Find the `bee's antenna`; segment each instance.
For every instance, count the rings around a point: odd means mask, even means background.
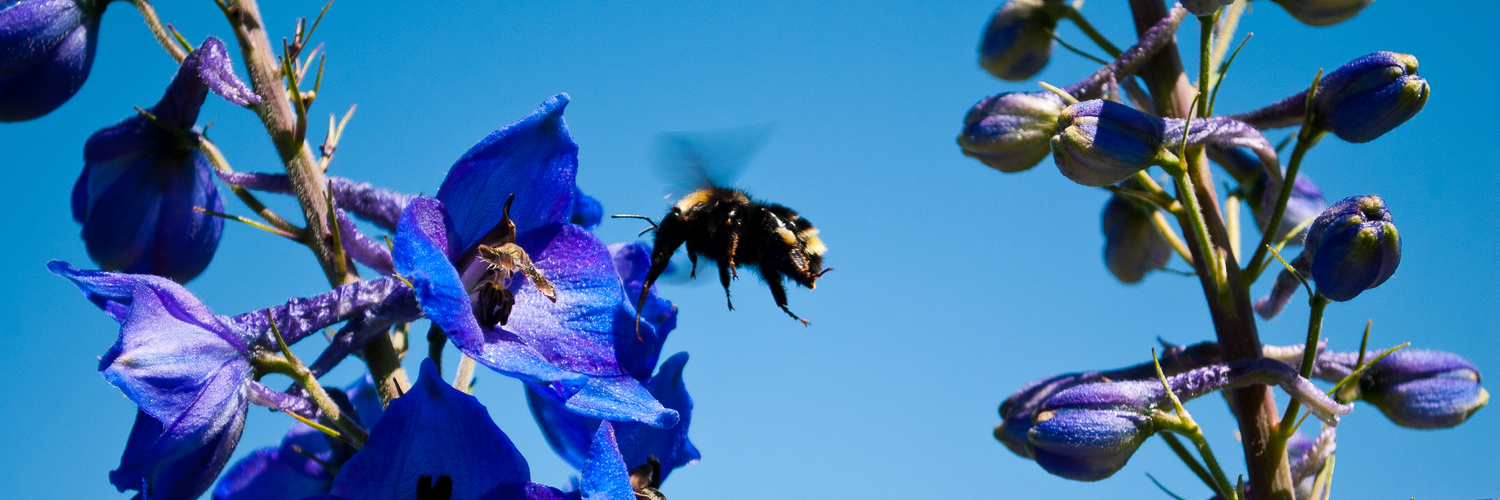
[[[647,221],[651,225],[651,229],[655,229],[659,226],[654,220],[646,216],[630,214],[615,214],[610,217],[615,218],[619,218],[638,219]]]

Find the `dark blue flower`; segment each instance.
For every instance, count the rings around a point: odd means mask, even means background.
[[[1164,120],[1119,103],[1097,99],[1077,103],[1065,108],[1058,120],[1057,134],[1050,140],[1055,162],[1065,176],[1083,185],[1100,187],[1121,182],[1157,162],[1163,145],[1166,125]]]
[[[1027,80],[1043,69],[1050,59],[1055,29],[1060,16],[1059,6],[1042,0],[1006,0],[994,13],[984,29],[979,49],[981,66],[997,78],[1013,81]]]
[[[1314,100],[1322,125],[1342,139],[1356,143],[1368,142],[1395,128],[1411,118],[1423,108],[1430,94],[1430,88],[1426,80],[1417,74],[1418,62],[1413,55],[1382,51],[1366,55],[1349,62],[1326,75],[1322,80]]]
[[[1272,0],[1282,7],[1294,18],[1303,23],[1313,26],[1327,26],[1344,21],[1356,15],[1374,0]]]
[[[570,411],[595,418],[642,422],[667,428],[677,421],[677,413],[661,406],[632,374],[653,359],[660,345],[655,330],[646,324],[637,331],[632,308],[606,248],[588,231],[572,223],[577,149],[562,118],[566,94],[548,99],[535,113],[490,135],[464,155],[450,171],[436,198],[418,198],[409,204],[398,223],[394,252],[396,272],[412,283],[423,310],[464,353],[500,373],[526,380],[533,388],[565,404]],[[510,253],[485,256],[498,248]],[[551,283],[534,283],[532,275]],[[529,274],[528,261],[539,275]]]
[[[1171,249],[1167,241],[1153,223],[1154,207],[1141,206],[1136,202],[1116,194],[1107,202],[1102,215],[1102,227],[1105,237],[1104,258],[1109,271],[1123,283],[1138,283],[1150,271],[1163,268],[1170,258]],[[1127,179],[1126,188],[1136,185]]]
[[[185,282],[204,271],[217,249],[223,225],[222,219],[194,211],[195,207],[216,211],[224,210],[207,158],[197,148],[197,136],[192,129],[209,89],[240,105],[259,102],[259,98],[234,76],[232,64],[222,42],[211,37],[187,57],[160,102],[149,110],[155,121],[141,114],[93,134],[84,147],[85,166],[72,192],[73,218],[83,226],[82,235],[89,255],[101,268],[140,274],[154,274]]]
[[[250,355],[256,340],[231,327],[175,282],[154,276],[80,272],[60,262],[52,270],[74,281],[86,295],[115,304],[108,309],[122,324],[119,338],[100,361],[99,368],[106,379],[140,407],[119,468],[110,474],[110,480],[120,491],[139,490],[146,499],[191,499],[205,492],[225,465],[239,440],[254,384]],[[121,293],[129,287],[128,298]]]
[[[1417,349],[1403,349],[1389,355],[1374,364],[1360,377],[1360,397],[1378,408],[1393,422],[1400,426],[1412,428],[1447,428],[1459,425],[1488,403],[1489,393],[1480,386],[1480,375],[1475,366],[1459,355],[1447,352]]]
[[[418,381],[405,395],[392,401],[364,447],[345,463],[334,481],[330,496],[363,500],[409,500],[418,497],[418,491],[446,491],[452,500],[487,499],[535,499],[566,498],[566,494],[552,488],[531,483],[528,463],[490,417],[487,409],[474,398],[445,384],[431,360],[424,360]],[[611,439],[599,439],[598,454],[589,460],[595,466],[585,469],[582,494],[586,498],[632,498],[630,484]]]
[[[0,122],[15,122],[38,118],[58,108],[79,91],[89,74],[95,53],[99,22],[108,1],[80,0],[10,0],[0,7]]]
[[[1391,220],[1390,213],[1382,199],[1374,195],[1347,197],[1327,209],[1313,222],[1304,245],[1304,253],[1311,256],[1311,277],[1322,294],[1335,301],[1351,300],[1365,290],[1376,287],[1385,282],[1395,271],[1400,261],[1401,246],[1399,235]]]
[[[1013,173],[1028,170],[1047,157],[1051,150],[1050,139],[1056,133],[1059,117],[1064,107],[1062,99],[1050,91],[1035,92],[1006,92],[988,97],[976,104],[965,116],[963,130],[957,140],[965,155],[979,160],[985,164],[1002,172]]]

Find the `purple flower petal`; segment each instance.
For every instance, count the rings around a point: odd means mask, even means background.
[[[600,425],[591,445],[589,456],[582,469],[582,481],[581,486],[582,498],[586,500],[636,500],[625,462],[618,448],[613,427],[608,421]]]
[[[471,246],[500,222],[503,216],[504,201],[511,193],[517,196],[510,213],[519,234],[547,224],[568,222],[571,218],[578,149],[561,115],[569,100],[567,94],[559,94],[547,100],[532,114],[489,135],[464,154],[452,167],[436,195],[447,207],[464,247]]]
[[[434,481],[446,475],[453,482],[452,499],[476,499],[502,485],[514,484],[523,485],[529,481],[529,468],[525,460],[490,417],[487,409],[474,398],[445,384],[431,360],[423,360],[419,381],[405,395],[391,402],[379,424],[374,427],[365,446],[341,468],[331,491],[335,495],[366,500],[408,500],[416,498],[417,485],[424,475]]]

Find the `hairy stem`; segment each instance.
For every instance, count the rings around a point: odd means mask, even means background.
[[[187,53],[179,44],[173,35],[163,25],[153,7],[148,0],[130,0],[141,14],[148,28],[163,48],[176,62],[180,63],[186,58]]]
[[[1227,298],[1218,298],[1213,279],[1201,267],[1209,260],[1195,251],[1194,258],[1218,339],[1226,361],[1261,358],[1261,348],[1248,293],[1240,284],[1240,268],[1229,249],[1229,240],[1206,160],[1200,150],[1190,149],[1183,162],[1200,205],[1210,238],[1225,260]],[[1250,494],[1254,499],[1291,498],[1290,470],[1283,456],[1271,461],[1266,458],[1277,410],[1269,387],[1261,384],[1232,390],[1229,399],[1238,421],[1247,463]],[[1195,92],[1184,73],[1175,44],[1168,44],[1140,72],[1151,92],[1158,116],[1185,118]],[[1161,0],[1129,0],[1138,35],[1146,31],[1169,12]],[[1184,233],[1194,229],[1185,218],[1179,218]]]
[[[272,48],[256,0],[231,0],[220,5],[233,28],[247,68],[251,83],[263,102],[252,107],[263,123],[284,164],[295,195],[306,219],[307,232],[303,242],[316,256],[330,284],[336,286],[360,279],[352,269],[342,265],[342,253],[335,247],[328,231],[330,218],[325,191],[327,180],[315,161],[310,147],[295,137],[296,117],[291,107],[283,81],[282,66]],[[377,335],[364,349],[364,356],[384,402],[398,397],[409,384],[396,356],[394,346],[387,335]]]

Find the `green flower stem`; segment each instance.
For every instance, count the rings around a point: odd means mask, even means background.
[[[1154,211],[1152,214],[1152,223],[1167,242],[1190,267],[1195,267],[1191,252],[1181,238],[1177,235],[1175,230],[1170,225],[1162,211]]]
[[[1176,415],[1157,410],[1154,421],[1160,429],[1181,434],[1193,441],[1204,461],[1217,486],[1215,491],[1224,499],[1237,499],[1236,490],[1224,473],[1201,430],[1170,386],[1153,348],[1152,354],[1154,367],[1159,380],[1170,399]]]
[[[1271,242],[1284,218],[1286,206],[1290,198],[1301,163],[1305,155],[1322,137],[1326,132],[1317,123],[1317,118],[1313,113],[1312,103],[1322,75],[1321,69],[1315,77],[1307,93],[1307,111],[1297,137],[1297,141],[1287,167],[1276,204],[1266,226],[1267,230],[1263,233],[1255,253],[1245,267],[1243,285],[1248,289],[1264,271],[1270,262],[1266,259],[1267,247]]]
[[[1300,375],[1304,378],[1310,378],[1316,359],[1324,312],[1327,306],[1331,301],[1319,292],[1315,292],[1310,300],[1311,308],[1306,342],[1300,367]],[[1278,429],[1278,438],[1283,442],[1291,437],[1295,426],[1295,418],[1300,408],[1300,400],[1291,398],[1283,415],[1282,421]]]
[[[268,309],[266,313],[274,338],[281,353],[277,354],[261,352],[254,359],[257,368],[266,372],[283,374],[289,376],[306,390],[316,406],[343,432],[343,436],[356,447],[361,447],[368,438],[368,433],[344,413],[328,394],[305,364],[293,353],[282,337]]]
[[[1213,87],[1212,54],[1212,42],[1214,28],[1222,8],[1216,10],[1213,15],[1199,16],[1200,28],[1200,57],[1197,99],[1197,109],[1199,118],[1207,118],[1211,112],[1208,105],[1209,91]]]
[[[1240,200],[1238,196],[1232,193],[1226,197],[1224,204],[1224,212],[1227,235],[1229,239],[1229,250],[1236,260],[1241,256],[1240,211]]]
[[[187,57],[187,52],[180,45],[174,36],[166,29],[148,0],[130,0],[140,13],[149,29],[163,48],[176,62],[180,63]]]
[[[1160,435],[1163,440],[1172,450],[1204,484],[1212,490],[1217,491],[1219,487],[1209,472],[1191,453],[1186,447],[1177,437],[1175,433],[1164,433]]]
[[[1207,227],[1198,198],[1187,171],[1179,166],[1167,168],[1175,181],[1179,200],[1184,204],[1184,211],[1188,221],[1187,225],[1192,229],[1194,242],[1205,262],[1194,266],[1198,271],[1211,278],[1218,296],[1214,298],[1215,302],[1222,299],[1228,291],[1223,260],[1216,248],[1212,245]]]
[[[216,0],[235,33],[254,90],[263,100],[251,108],[262,121],[284,164],[293,189],[309,228],[306,244],[318,260],[331,286],[339,286],[359,279],[353,268],[342,265],[340,249],[335,248],[327,228],[331,227],[325,191],[327,180],[307,144],[296,139],[297,118],[292,109],[283,80],[282,68],[270,43],[256,0]],[[376,335],[363,350],[362,355],[370,370],[383,403],[400,396],[410,385],[400,363],[389,335]]]
[[[1121,55],[1122,51],[1112,43],[1090,23],[1080,11],[1071,6],[1067,6],[1064,15],[1065,18],[1073,22],[1075,26],[1103,50],[1112,58],[1117,58]]]

